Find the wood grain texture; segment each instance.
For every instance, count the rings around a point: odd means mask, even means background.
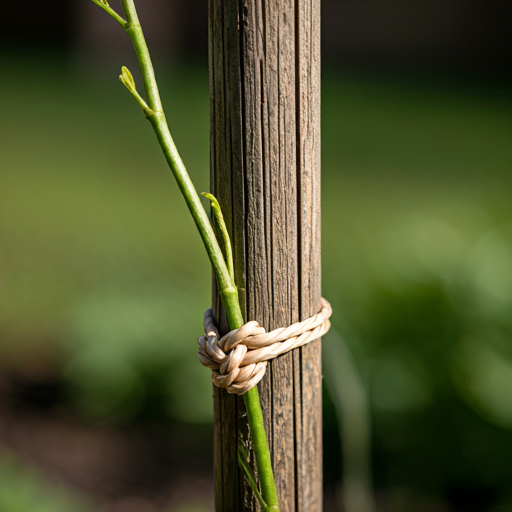
[[[211,191],[219,200],[233,241],[236,281],[245,318],[258,320],[267,330],[289,325],[320,311],[320,0],[209,0],[209,49],[211,128]],[[321,344],[319,340],[271,361],[259,389],[282,512],[320,512],[322,508]],[[238,439],[250,446],[243,400],[215,388],[215,467],[216,511],[221,512],[257,511],[257,506],[250,490],[236,463],[236,447]],[[228,328],[214,285],[214,310],[224,332]]]

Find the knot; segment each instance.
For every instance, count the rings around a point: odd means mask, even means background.
[[[332,313],[332,309],[328,301],[322,298],[322,308],[320,312],[306,320],[268,332],[255,321],[248,322],[238,329],[232,330],[221,338],[214,321],[212,309],[208,309],[204,316],[204,324],[205,334],[198,338],[199,349],[198,357],[202,364],[212,370],[212,380],[216,386],[226,388],[229,393],[242,394],[248,391],[253,387],[263,378],[267,365],[267,361],[304,345],[324,335],[330,328],[329,318]]]

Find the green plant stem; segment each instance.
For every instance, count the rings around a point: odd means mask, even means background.
[[[279,507],[276,487],[272,467],[270,453],[264,427],[263,416],[257,387],[253,387],[243,395],[249,423],[252,441],[263,498],[267,505],[266,512],[279,512]]]
[[[238,299],[238,293],[206,213],[174,143],[163,111],[153,67],[150,56],[133,0],[121,0],[126,19],[126,23],[120,17],[109,12],[123,27],[132,41],[141,69],[149,111],[145,110],[146,116],[152,125],[167,161],[182,193],[200,234],[215,272],[222,302],[226,311],[230,329],[240,328],[244,323]],[[243,395],[246,408],[261,489],[262,496],[267,506],[267,512],[279,512],[277,493],[273,474],[269,449],[265,432],[261,407],[258,391],[256,387]]]
[[[146,111],[146,116],[152,125],[164,154],[193,217],[215,271],[223,302],[228,313],[228,320],[230,325],[235,324],[243,325],[243,318],[239,307],[237,290],[232,281],[225,263],[223,255],[203,206],[174,143],[163,111],[153,67],[143,32],[138,19],[133,0],[122,0],[123,6],[127,20],[125,29],[133,44],[138,58],[142,73],[147,100],[150,111]]]

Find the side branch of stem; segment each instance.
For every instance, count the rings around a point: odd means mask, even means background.
[[[99,0],[91,0],[106,12],[113,18],[124,28],[126,28],[126,26],[127,22],[108,5],[104,3]]]

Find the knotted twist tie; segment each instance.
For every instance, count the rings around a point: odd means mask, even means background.
[[[204,324],[205,334],[198,338],[199,349],[198,356],[201,363],[212,370],[212,379],[215,385],[226,389],[229,393],[242,394],[248,391],[253,387],[263,378],[267,365],[267,361],[304,345],[324,335],[330,328],[329,318],[332,313],[332,309],[328,301],[322,298],[322,308],[319,313],[303,321],[268,332],[255,321],[248,322],[240,328],[231,331],[221,338],[214,322],[212,310],[208,309],[204,316]]]

